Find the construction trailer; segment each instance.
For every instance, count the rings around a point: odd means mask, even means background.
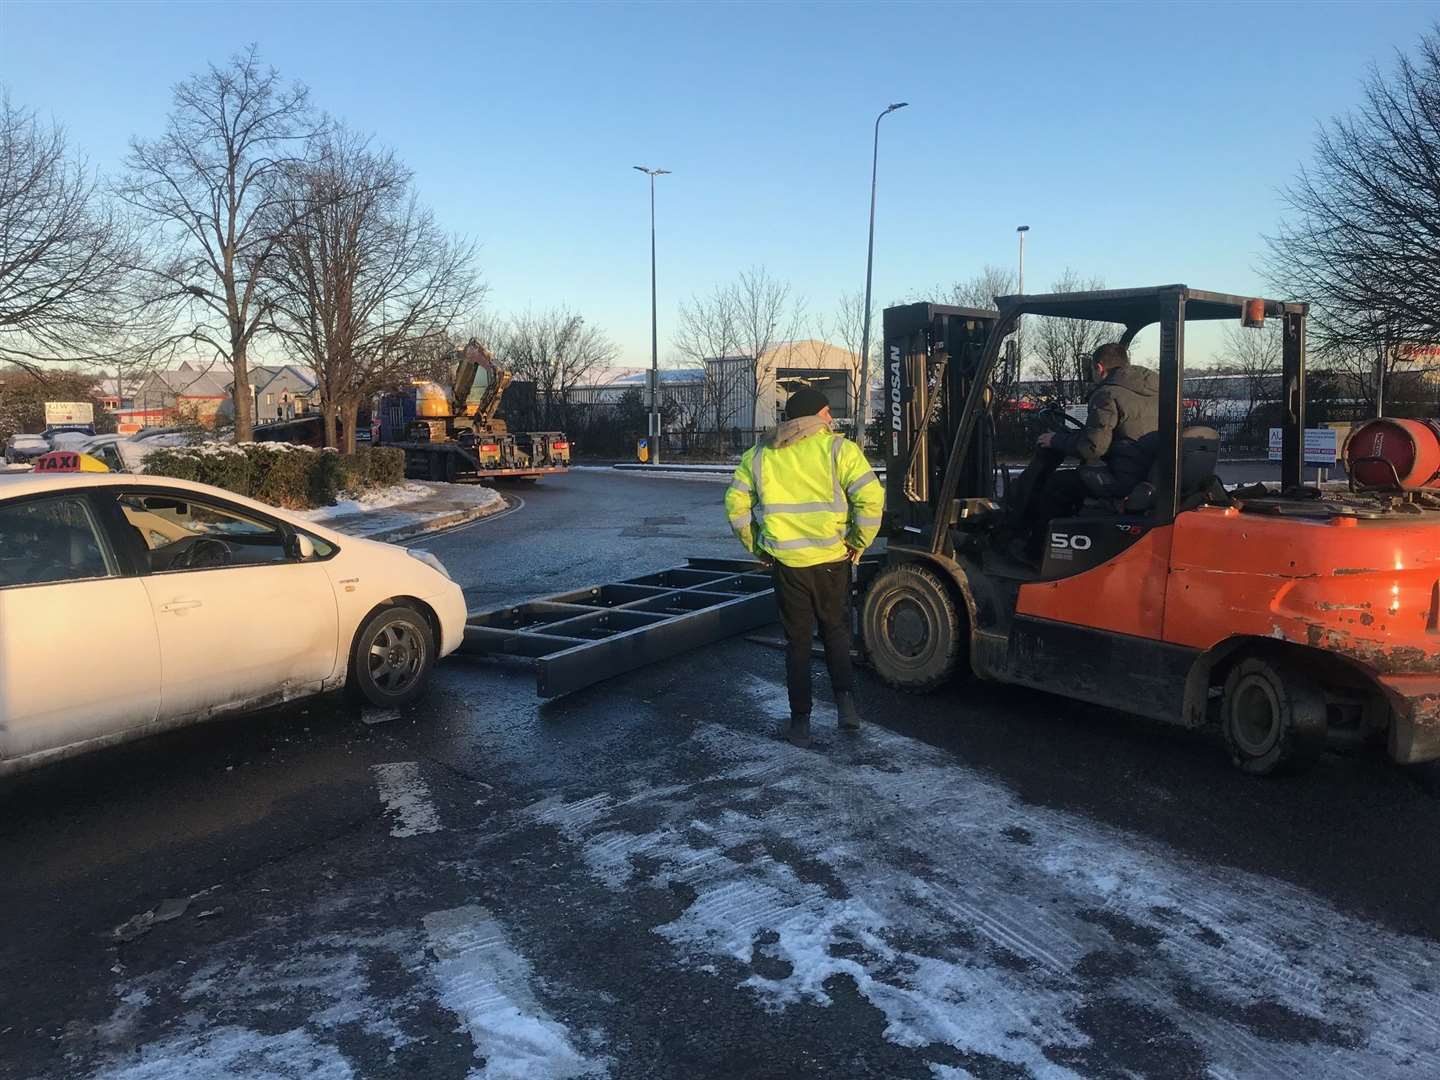
[[[498,414],[506,390],[514,378],[512,372],[498,366],[486,348],[472,338],[457,359],[453,382],[449,389],[435,382],[419,382],[402,392],[384,396],[381,403],[381,442],[405,451],[407,478],[446,482],[478,482],[490,479],[533,480],[566,472],[570,462],[570,440],[560,431],[511,432]]]

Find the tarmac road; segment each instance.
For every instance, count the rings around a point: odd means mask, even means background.
[[[858,741],[835,735],[822,708],[820,748],[799,752],[769,735],[784,708],[778,653],[735,640],[538,706],[526,671],[453,659],[442,665],[433,694],[403,715],[371,724],[339,701],[228,720],[92,755],[0,782],[0,1076],[164,1079],[182,1077],[835,1077],[1205,1076],[1414,1077],[1440,1075],[1440,790],[1434,769],[1399,770],[1374,757],[1327,757],[1310,774],[1263,783],[1237,775],[1211,741],[1033,692],[962,685],[916,700],[861,682],[870,727]],[[657,569],[696,555],[733,555],[714,484],[583,472],[518,490],[523,509],[427,541],[481,608]]]

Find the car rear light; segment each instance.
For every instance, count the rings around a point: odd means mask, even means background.
[[[557,450],[569,450],[569,444],[565,441],[558,441],[553,444],[553,448]]]
[[[498,444],[482,444],[480,448],[482,452],[493,453],[498,453],[500,448]]]

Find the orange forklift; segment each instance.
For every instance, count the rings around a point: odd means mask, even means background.
[[[1302,485],[1307,306],[1170,286],[997,298],[997,312],[921,303],[889,308],[884,313],[887,491],[884,562],[869,570],[860,603],[862,645],[877,673],[895,688],[930,691],[958,675],[1025,685],[1189,728],[1217,728],[1236,766],[1255,775],[1301,764],[1324,749],[1383,741],[1395,762],[1412,763],[1440,758],[1440,495],[1425,486],[1439,481],[1415,462],[1440,457],[1440,435],[1393,427],[1370,435],[1359,429],[1347,445],[1352,490],[1330,493]],[[997,540],[1014,521],[998,484],[992,382],[1005,342],[1027,314],[1114,324],[1125,346],[1144,328],[1159,324],[1160,409],[1157,447],[1148,480],[1123,500],[1091,500],[1073,516],[1048,522],[1040,566],[1018,563]],[[1279,319],[1283,338],[1283,443],[1280,485],[1229,493],[1214,477],[1219,439],[1214,429],[1184,426],[1184,331],[1191,322],[1223,320],[1255,327]],[[1069,422],[1054,409],[1055,426]]]

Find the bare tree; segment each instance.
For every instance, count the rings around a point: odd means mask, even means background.
[[[166,132],[154,141],[132,140],[126,179],[118,186],[119,195],[146,219],[170,251],[153,266],[154,283],[148,297],[150,308],[171,311],[176,321],[171,346],[203,346],[228,367],[233,381],[236,442],[251,439],[253,409],[249,387],[249,348],[269,317],[268,289],[263,288],[289,226],[300,212],[284,179],[305,162],[320,126],[310,109],[308,89],[299,83],[285,85],[274,68],[264,68],[254,45],[222,67],[214,66],[176,86]]]
[[[272,268],[271,325],[281,333],[291,353],[314,368],[318,380],[327,445],[337,445],[337,421],[342,421],[344,450],[353,451],[356,414],[362,402],[383,387],[420,371],[439,346],[449,346],[448,330],[472,311],[482,292],[474,270],[474,244],[447,237],[413,193],[410,173],[390,152],[371,150],[368,140],[339,127],[326,134],[315,160],[292,168],[278,201],[287,219],[293,207],[303,207],[292,222],[281,223],[279,249]]]
[[[1012,270],[987,263],[978,274],[953,284],[950,291],[950,302],[957,306],[993,310],[996,296],[1014,295],[1018,288],[1016,274]],[[992,379],[992,387],[1001,408],[1006,408],[1014,400],[1025,363],[1023,324],[1017,324],[1016,332],[1006,341],[1006,349],[1001,355]]]
[[[139,253],[129,225],[104,198],[97,179],[82,160],[69,156],[65,131],[57,125],[42,126],[33,112],[14,106],[7,96],[0,100],[0,360],[41,375],[41,365],[50,361],[112,362],[129,354],[145,328],[132,319],[132,267]]]
[[[1282,345],[1278,323],[1269,323],[1262,329],[1229,326],[1225,328],[1221,353],[1222,362],[1229,371],[1244,377],[1247,396],[1247,406],[1244,419],[1247,423],[1256,409],[1281,372],[1282,360]]]
[[[861,353],[865,313],[863,289],[841,295],[830,329],[836,343],[842,347],[852,361],[847,365],[852,393],[851,414],[858,425],[867,388],[860,386],[863,368]],[[883,348],[883,331],[873,337],[870,368],[871,372],[880,373],[883,369],[878,359]],[[857,442],[864,436],[857,428]],[[824,336],[822,323],[820,336]],[[872,327],[876,323],[872,316]]]
[[[774,351],[777,346],[796,337],[803,318],[804,305],[792,297],[790,285],[772,278],[764,267],[756,267],[741,273],[732,290],[734,315],[739,351],[750,359],[749,379],[751,400],[750,427],[756,428],[760,397],[774,373]]]
[[[1092,376],[1092,353],[1102,344],[1119,339],[1123,329],[1112,324],[1047,316],[1031,319],[1027,349],[1055,397],[1065,400],[1077,395]],[[1098,278],[1085,278],[1068,267],[1052,285],[1050,291],[1056,293],[1080,292],[1104,289],[1104,281]]]
[[[950,291],[950,302],[957,306],[994,310],[996,296],[1013,295],[1016,291],[1016,276],[1013,270],[987,263],[981,272],[968,279],[954,283]]]
[[[1440,343],[1440,27],[1439,23],[1421,37],[1415,58],[1400,54],[1389,77],[1373,66],[1364,82],[1359,109],[1324,125],[1317,136],[1313,161],[1284,193],[1291,216],[1268,241],[1267,273],[1275,287],[1312,303],[1311,333],[1313,350],[1334,368],[1371,366],[1370,377],[1358,380],[1357,388],[1376,404],[1377,374],[1394,365],[1404,345]]]
[[[541,422],[545,427],[564,426],[568,418],[568,393],[591,372],[612,362],[616,354],[615,346],[600,329],[586,324],[582,317],[562,307],[538,313],[529,312],[514,316],[509,322],[496,355],[519,376],[534,383],[542,412]]]
[[[707,296],[694,295],[689,303],[680,305],[673,345],[675,349],[700,368],[704,408],[719,440],[726,427],[734,426],[736,398],[746,393],[746,366],[738,356],[740,336],[735,298],[732,288],[720,286]]]

